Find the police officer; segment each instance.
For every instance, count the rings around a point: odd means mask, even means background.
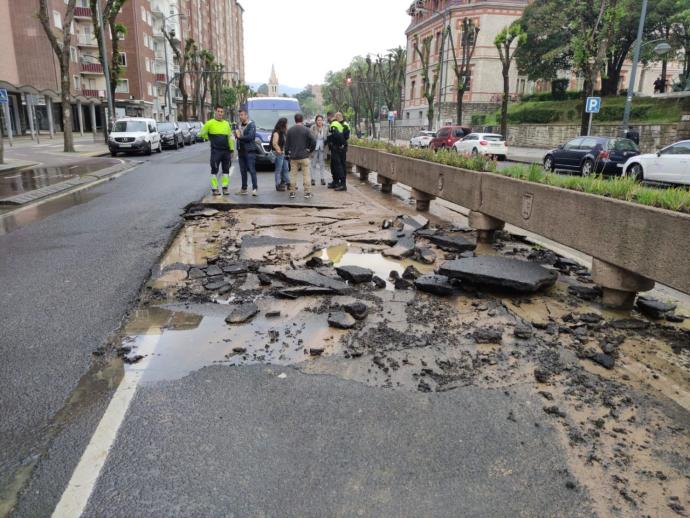
[[[329,125],[329,132],[328,141],[331,152],[331,169],[333,178],[333,182],[328,184],[328,188],[332,188],[336,191],[347,191],[346,178],[345,163],[347,148],[347,141],[349,137],[350,129],[346,122],[343,125],[344,119],[342,113],[337,112]]]
[[[211,168],[211,186],[213,195],[220,195],[217,175],[219,170],[219,166],[222,165],[222,194],[227,195],[229,186],[229,175],[233,152],[235,148],[235,144],[230,125],[227,120],[223,119],[224,108],[218,104],[215,108],[215,118],[208,120],[200,130],[199,135],[206,140],[210,140],[211,148],[210,164]]]

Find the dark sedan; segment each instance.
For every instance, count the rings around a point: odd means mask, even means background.
[[[176,124],[171,122],[162,122],[157,124],[161,138],[161,143],[163,148],[170,148],[177,149],[183,146],[183,139],[182,132]]]
[[[181,130],[183,139],[184,145],[190,145],[195,142],[191,132],[190,123],[186,122],[177,122]]]
[[[625,138],[605,137],[578,137],[548,152],[545,156],[543,162],[544,168],[549,171],[563,170],[580,172],[584,177],[592,174],[621,175],[619,164],[623,164],[631,157],[639,154],[639,148],[633,141]]]

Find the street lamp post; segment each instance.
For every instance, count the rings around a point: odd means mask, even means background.
[[[165,65],[166,87],[166,92],[167,116],[167,120],[171,120],[171,106],[172,102],[171,97],[171,92],[169,86],[170,79],[169,76],[169,69],[168,54],[167,50],[168,42],[167,37],[164,37],[164,55]],[[162,30],[165,36],[167,29],[167,20],[174,17],[180,17],[180,19],[185,19],[187,16],[182,13],[173,13],[163,19]],[[174,33],[175,32],[171,31],[171,37],[174,37]]]
[[[643,0],[642,7],[636,40],[634,50],[632,68],[627,94],[621,131],[621,136],[625,136],[629,128],[629,122],[632,106],[638,63],[642,44],[642,40],[648,4],[648,0]]]

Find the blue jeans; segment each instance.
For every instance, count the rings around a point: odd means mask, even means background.
[[[276,187],[281,184],[289,185],[289,173],[288,160],[286,160],[285,155],[276,155],[274,173]]]
[[[242,185],[242,190],[247,190],[248,180],[247,173],[251,174],[252,186],[253,189],[258,189],[257,175],[256,172],[256,153],[247,153],[245,154],[239,154],[238,158],[240,169]]]

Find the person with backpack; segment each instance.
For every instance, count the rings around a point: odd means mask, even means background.
[[[281,117],[277,122],[271,135],[271,150],[275,156],[274,171],[275,183],[277,191],[286,191],[289,183],[289,163],[285,155],[285,146],[287,134],[287,118]]]

